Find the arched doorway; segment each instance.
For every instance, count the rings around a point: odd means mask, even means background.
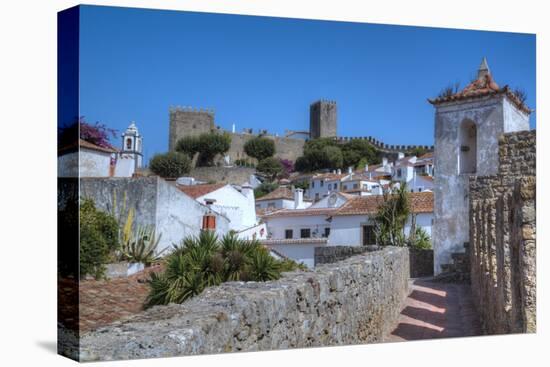
[[[466,174],[476,173],[477,163],[477,128],[475,123],[471,120],[464,120],[461,124],[459,131],[459,174],[467,173]]]

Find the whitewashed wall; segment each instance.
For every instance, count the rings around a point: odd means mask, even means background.
[[[79,164],[79,171],[80,177],[109,177],[110,164],[111,160],[111,153],[94,151],[95,150],[80,149]]]
[[[316,247],[327,246],[317,243],[311,244],[290,244],[270,245],[268,246],[288,257],[299,263],[303,263],[310,268],[314,268],[314,248]]]
[[[294,217],[296,216],[282,217],[266,218],[267,227],[272,239],[285,239],[285,229],[293,229],[293,238],[298,239],[300,238],[300,229],[310,228],[312,237],[321,238],[325,227],[331,227],[330,223],[326,221],[326,216],[322,215],[317,216],[310,216]],[[317,236],[312,232],[317,231]]]
[[[257,223],[256,216],[256,212],[253,191],[250,190],[252,196],[249,198],[229,184],[221,188],[196,199],[203,204],[205,199],[214,199],[216,201],[213,207],[216,211],[225,213],[231,222],[229,228],[238,231],[253,226]]]

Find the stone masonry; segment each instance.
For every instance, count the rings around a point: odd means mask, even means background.
[[[536,134],[534,130],[514,133],[504,134],[499,141],[499,169],[497,175],[470,178],[470,210],[471,282],[474,301],[480,314],[483,330],[489,334],[536,332],[536,160]]]
[[[392,331],[408,292],[409,264],[407,248],[387,247],[382,250],[356,256],[334,264],[321,265],[313,271],[286,273],[280,280],[268,282],[233,282],[210,288],[198,296],[181,304],[155,307],[128,320],[119,322],[83,336],[80,346],[80,361],[146,358],[242,351],[252,351],[379,342]]]

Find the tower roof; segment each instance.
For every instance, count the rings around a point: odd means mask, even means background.
[[[486,58],[484,57],[479,67],[477,75],[477,79],[474,80],[463,89],[455,93],[450,93],[439,96],[433,99],[428,99],[429,103],[436,105],[448,102],[460,101],[484,97],[494,95],[503,94],[520,110],[528,114],[533,111],[526,106],[510,89],[508,85],[501,87],[496,83],[490,71]]]
[[[133,120],[126,130],[123,135],[130,135],[139,136],[139,132],[136,125],[134,121]]]

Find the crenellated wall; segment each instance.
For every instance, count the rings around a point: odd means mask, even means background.
[[[524,131],[515,133],[504,134],[499,141],[499,168],[498,175],[474,177],[470,178],[470,244],[471,280],[473,297],[478,309],[484,330],[489,334],[536,332],[536,143],[536,131]]]
[[[408,249],[400,247],[387,247],[382,250],[352,257],[337,263],[318,266],[314,271],[285,273],[280,280],[268,282],[233,282],[210,288],[198,296],[179,305],[157,306],[126,321],[122,321],[83,336],[80,345],[80,361],[163,357],[243,351],[273,350],[321,346],[328,346],[380,342],[394,326],[408,292],[409,266]]]

